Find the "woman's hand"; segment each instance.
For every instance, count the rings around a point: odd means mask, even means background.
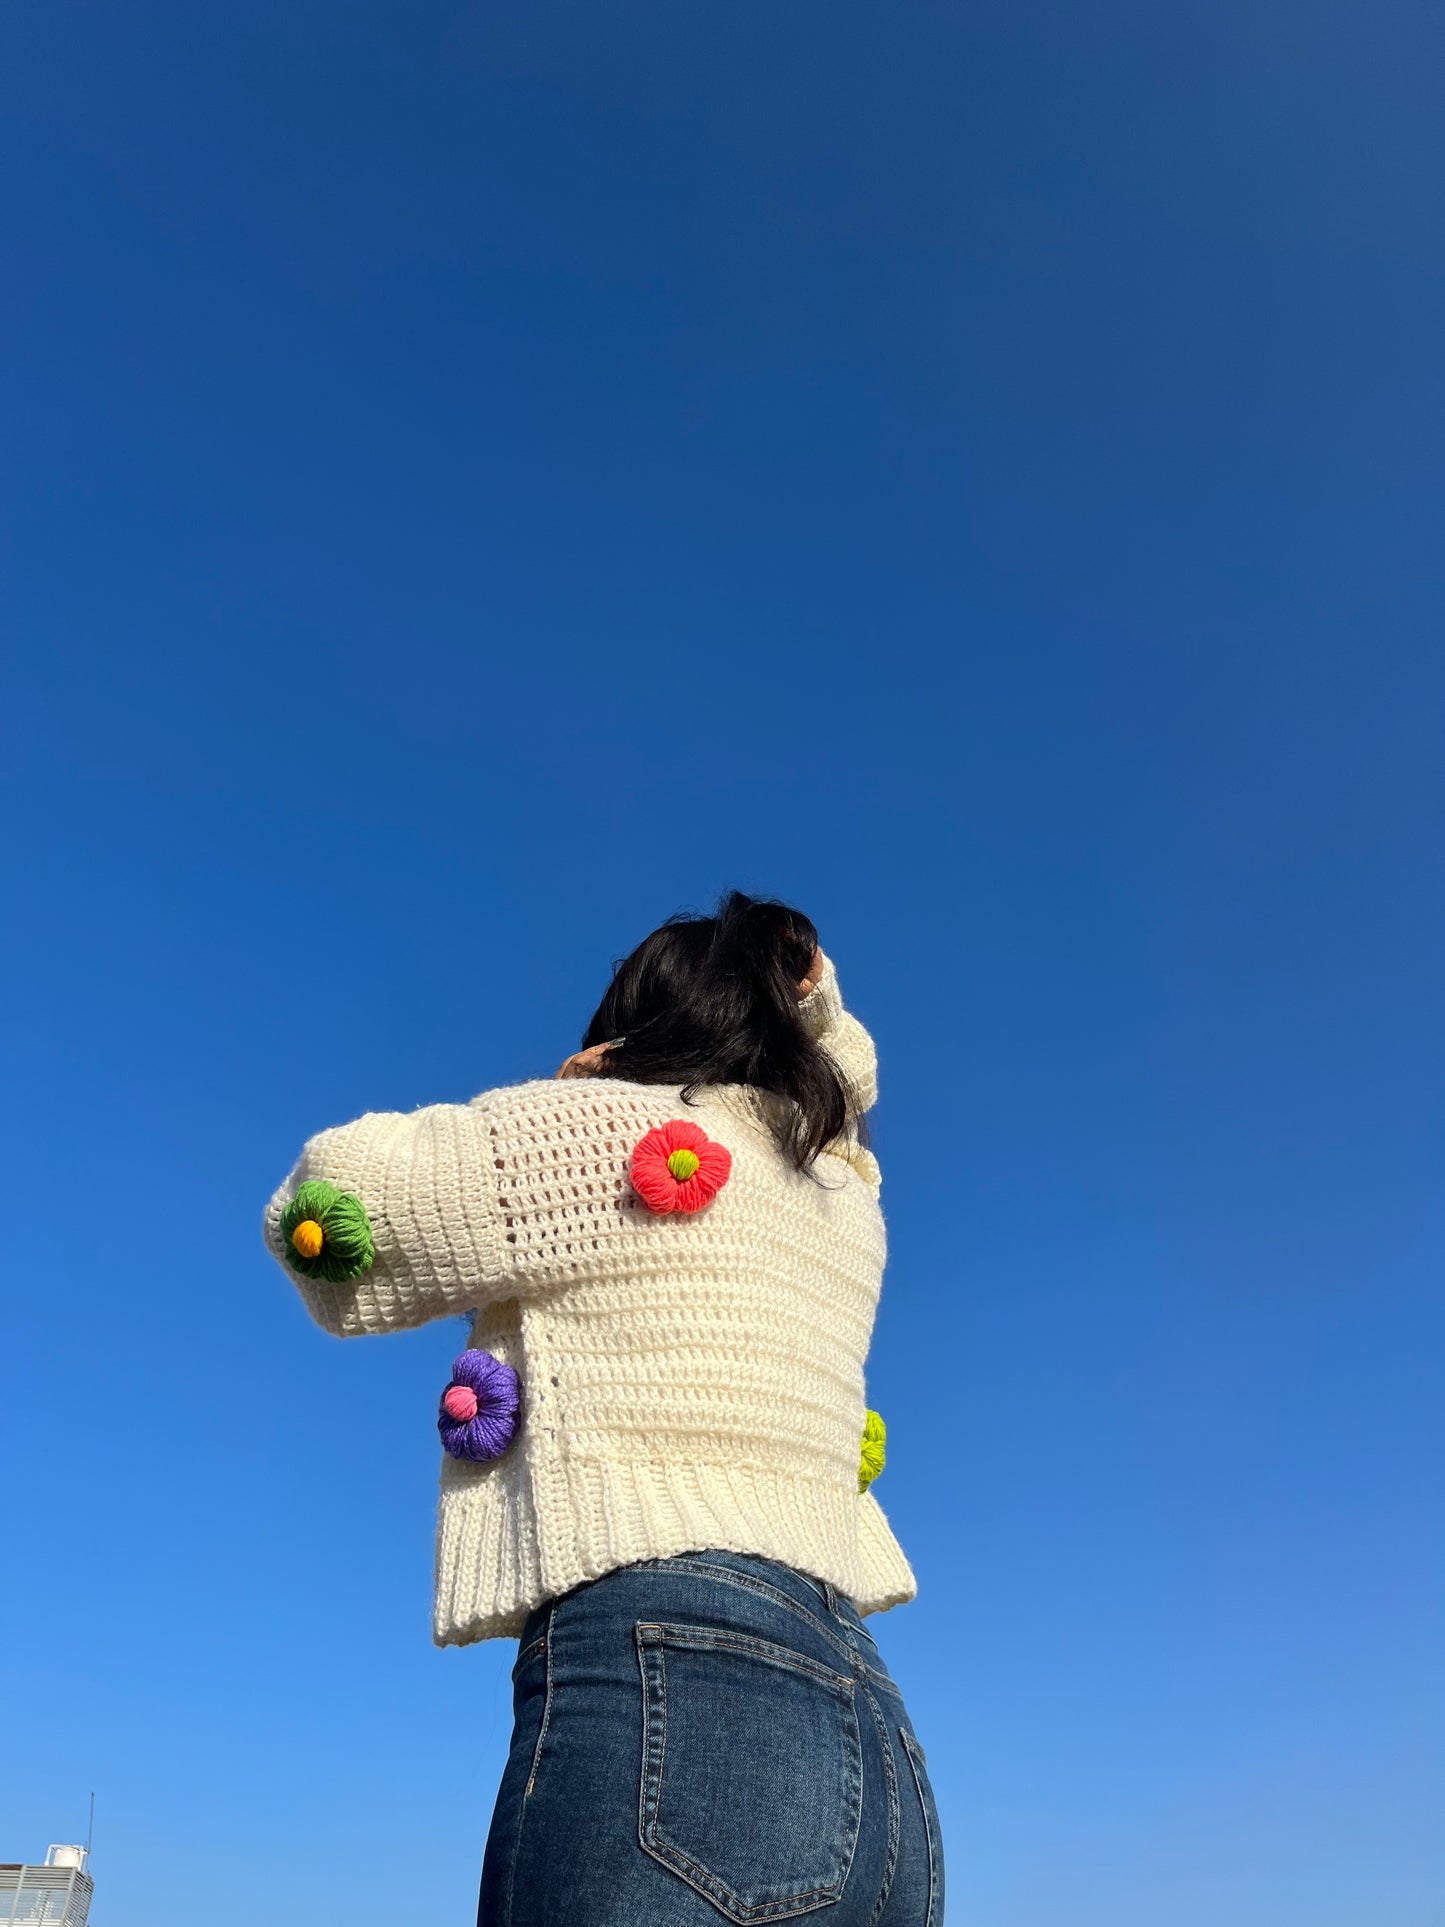
[[[806,998],[819,984],[824,968],[824,959],[821,948],[815,946],[812,958],[806,975],[799,984],[800,998]]]
[[[584,1077],[596,1074],[606,1053],[611,1049],[611,1043],[604,1043],[573,1054],[564,1061],[555,1073],[555,1079]]]

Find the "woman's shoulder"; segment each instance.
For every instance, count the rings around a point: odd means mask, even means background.
[[[868,1153],[843,1139],[822,1156],[811,1172],[798,1173],[778,1149],[770,1125],[769,1107],[779,1101],[763,1091],[740,1085],[707,1086],[685,1095],[682,1086],[645,1084],[594,1076],[568,1079],[537,1079],[489,1089],[472,1099],[469,1107],[492,1140],[498,1165],[586,1167],[600,1177],[609,1167],[625,1174],[644,1138],[677,1126],[700,1134],[749,1166],[753,1183],[772,1181],[788,1190],[800,1185],[833,1189],[857,1181],[876,1197],[879,1171]]]
[[[469,1106],[493,1142],[498,1163],[625,1170],[639,1141],[652,1129],[675,1117],[689,1115],[678,1087],[641,1085],[614,1079],[590,1077],[560,1080],[537,1079],[484,1091]]]
[[[646,1085],[594,1076],[568,1079],[542,1078],[490,1088],[471,1099],[469,1108],[499,1125],[580,1132],[590,1136],[613,1125],[624,1127],[655,1114],[670,1115],[683,1102],[679,1087]]]

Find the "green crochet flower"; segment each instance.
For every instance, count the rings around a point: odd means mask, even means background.
[[[864,1493],[884,1469],[886,1454],[886,1426],[880,1414],[870,1409],[866,1415],[860,1453],[859,1492]]]
[[[371,1267],[375,1254],[370,1222],[359,1199],[322,1180],[303,1182],[282,1212],[281,1225],[287,1263],[300,1274],[339,1283],[358,1277]]]

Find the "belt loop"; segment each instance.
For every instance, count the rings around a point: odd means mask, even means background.
[[[830,1581],[825,1579],[821,1581],[823,1588],[828,1611],[836,1616],[837,1608],[837,1593]]]

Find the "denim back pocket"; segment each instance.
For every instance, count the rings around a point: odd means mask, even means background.
[[[804,1914],[838,1900],[847,1878],[860,1826],[862,1763],[852,1679],[785,1647],[744,1634],[701,1626],[638,1623],[635,1634],[643,1685],[643,1748],[638,1831],[642,1847],[736,1923],[762,1923]]]

